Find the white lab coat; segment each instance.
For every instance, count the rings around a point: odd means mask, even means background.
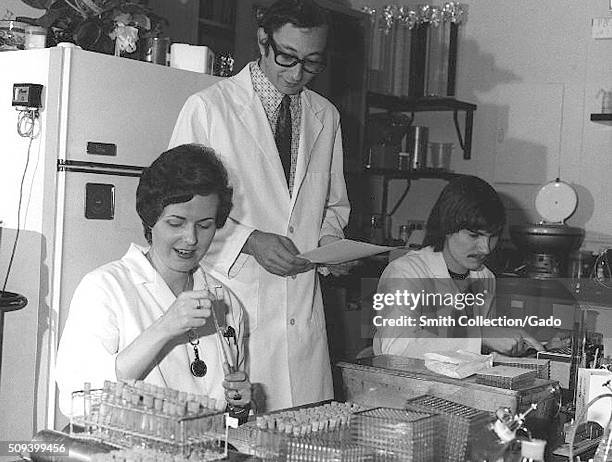
[[[208,270],[236,293],[246,309],[250,376],[253,383],[262,383],[266,397],[266,409],[271,410],[332,398],[333,392],[323,308],[318,278],[314,270],[292,277],[284,278],[269,273],[250,256],[239,253],[253,229],[289,236],[301,252],[317,247],[320,237],[327,235],[342,237],[350,212],[343,172],[343,157],[339,113],[331,103],[319,95],[306,89],[301,93],[302,112],[299,150],[293,192],[290,196],[272,131],[260,100],[253,88],[248,64],[240,73],[190,97],[181,111],[169,147],[194,142],[214,148],[228,170],[234,193],[234,207],[226,226],[218,231],[203,263]]]
[[[133,244],[121,259],[102,266],[86,275],[76,289],[71,302],[69,314],[61,337],[56,364],[56,378],[60,393],[60,410],[68,416],[71,411],[71,392],[82,389],[85,382],[90,382],[93,388],[101,388],[105,380],[116,381],[115,364],[116,356],[166,311],[176,298],[161,276],[151,265],[145,256],[147,249]],[[204,394],[215,399],[219,408],[225,406],[223,382],[222,355],[212,321],[199,330],[199,355],[209,369],[204,377],[194,377],[190,371],[190,364],[194,357],[194,351],[186,335],[176,340],[167,353],[149,373],[144,380],[149,383],[191,393]],[[245,369],[243,341],[244,332],[242,307],[236,297],[224,288],[224,299],[227,307],[226,322],[236,330],[241,371]],[[222,284],[199,268],[194,274],[194,290],[200,290]]]
[[[397,290],[402,291],[406,290],[413,293],[431,293],[454,294],[460,293],[459,289],[452,280],[449,274],[442,252],[434,252],[432,247],[427,247],[420,250],[411,252],[391,262],[384,271],[379,282],[377,292],[394,294]],[[437,330],[403,327],[380,327],[376,329],[373,341],[374,354],[389,354],[424,359],[424,353],[463,350],[481,354],[482,341],[479,328],[469,328],[469,336],[465,338],[449,338],[447,330],[441,326]],[[495,277],[487,267],[483,269],[469,272],[469,279],[477,282],[479,292],[483,292],[485,301],[482,306],[474,307],[474,316],[488,316],[495,293]],[[381,310],[374,314],[383,314],[390,318],[398,318],[403,315],[419,318],[421,308],[425,314],[431,307],[420,307],[411,312],[405,307],[393,306]],[[450,307],[446,311],[438,310],[436,315],[450,315],[455,308]]]

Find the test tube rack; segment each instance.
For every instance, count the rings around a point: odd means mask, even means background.
[[[252,437],[255,442],[253,454],[263,460],[272,461],[299,460],[304,461],[352,461],[363,460],[369,452],[368,448],[359,445],[351,439],[349,428],[351,414],[363,410],[360,406],[350,403],[331,402],[323,405],[273,413],[257,417],[256,427],[252,433]]]
[[[436,460],[434,450],[436,433],[439,432],[437,416],[432,413],[379,407],[356,413],[351,417],[350,431],[351,437],[357,444],[371,448],[374,453],[374,460],[407,460],[425,462],[432,462]]]
[[[224,412],[213,407],[217,404],[203,396],[190,395],[173,390],[150,386],[141,382],[133,384],[121,382],[115,383],[106,381],[103,389],[90,390],[86,383],[83,391],[75,391],[72,396],[71,434],[76,437],[97,440],[122,449],[142,448],[154,451],[159,454],[158,460],[164,460],[164,455],[182,458],[191,458],[195,457],[199,460],[218,460],[227,456],[227,429]],[[205,407],[212,403],[213,408]]]
[[[466,460],[470,435],[475,433],[474,429],[492,418],[490,413],[473,408],[448,400],[428,395],[424,395],[409,400],[406,405],[406,409],[416,411],[426,412],[438,415],[438,429],[436,433],[435,459],[453,462],[462,462]]]
[[[491,386],[513,390],[519,390],[533,384],[537,376],[537,370],[529,369],[504,365],[498,365],[488,368],[479,370],[476,374],[475,377],[477,383]]]
[[[550,380],[550,360],[545,359],[527,358],[522,358],[500,357],[498,356],[494,358],[493,366],[502,365],[527,369],[535,370],[537,374],[537,378],[548,380]]]

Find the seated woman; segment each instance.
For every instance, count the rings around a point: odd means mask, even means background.
[[[243,310],[238,300],[216,280],[204,271],[199,263],[206,253],[217,229],[224,225],[232,206],[232,190],[228,183],[227,171],[211,149],[198,145],[190,144],[176,147],[160,155],[142,174],[136,194],[136,208],[144,227],[144,235],[150,246],[142,247],[133,244],[121,259],[102,266],[86,275],[75,290],[57,354],[56,375],[60,393],[60,410],[68,415],[71,408],[71,392],[82,389],[86,381],[97,389],[106,381],[141,379],[150,384],[208,396],[215,399],[220,409],[226,400],[231,406],[248,407],[251,397],[251,386],[245,371]],[[235,336],[220,341],[210,309],[215,309],[219,326]],[[228,368],[221,348],[225,348],[233,368]],[[212,301],[223,298],[223,303],[213,305]]]

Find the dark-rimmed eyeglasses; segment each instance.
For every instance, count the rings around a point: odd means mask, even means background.
[[[288,68],[293,67],[299,63],[302,64],[302,69],[306,72],[313,74],[319,74],[325,70],[327,63],[324,61],[317,61],[306,59],[301,59],[295,56],[283,52],[279,50],[277,45],[272,36],[270,36],[270,44],[274,53],[275,63],[282,67]]]

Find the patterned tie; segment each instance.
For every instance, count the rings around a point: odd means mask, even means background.
[[[287,182],[289,184],[291,164],[291,135],[292,124],[290,106],[290,95],[284,95],[282,99],[276,124],[275,140],[282,164]]]

